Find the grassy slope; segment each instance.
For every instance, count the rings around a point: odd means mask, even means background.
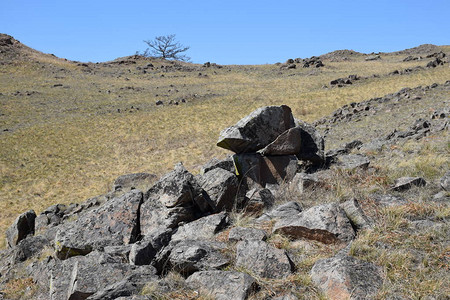
[[[326,67],[319,69],[299,69],[284,71],[273,65],[249,66],[228,66],[221,69],[199,69],[206,77],[198,77],[198,71],[188,72],[181,71],[165,72],[158,68],[145,74],[136,70],[136,66],[145,66],[149,61],[138,61],[136,65],[91,65],[92,73],[83,72],[84,67],[74,63],[46,56],[35,55],[38,61],[29,59],[0,66],[0,99],[1,107],[0,128],[10,130],[1,133],[0,146],[0,233],[4,231],[17,214],[30,208],[38,212],[52,204],[78,202],[107,191],[114,178],[122,174],[136,172],[148,172],[160,175],[172,168],[174,163],[181,161],[192,171],[212,157],[226,155],[225,151],[214,146],[220,130],[234,123],[254,109],[261,106],[286,104],[292,107],[295,116],[307,121],[312,121],[328,114],[340,106],[395,92],[402,88],[444,82],[450,78],[450,68],[446,66],[401,76],[384,76],[369,79],[341,89],[322,89],[330,80],[354,74],[369,76],[373,74],[386,74],[397,69],[425,65],[427,61],[401,62],[405,55],[383,56],[383,60],[366,62],[363,56],[357,56],[346,62],[324,62]],[[154,106],[155,101],[186,98],[187,102],[177,106]],[[16,91],[38,91],[30,96],[13,96]],[[155,61],[157,67],[167,62]],[[132,106],[140,109],[126,112]],[[63,87],[52,87],[61,83]]]

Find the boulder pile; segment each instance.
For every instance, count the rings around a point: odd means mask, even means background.
[[[121,176],[115,182],[111,192],[80,204],[51,206],[36,217],[35,211],[28,211],[19,216],[7,231],[7,250],[0,252],[0,287],[21,276],[30,278],[37,287],[32,299],[153,299],[140,293],[148,284],[167,290],[165,277],[174,272],[180,274],[188,287],[216,299],[246,299],[259,289],[259,278],[282,280],[290,277],[296,271],[296,264],[290,253],[267,242],[268,237],[281,235],[293,240],[304,240],[327,244],[340,244],[344,249],[338,255],[318,261],[311,270],[312,281],[331,299],[366,299],[375,295],[382,285],[381,268],[348,255],[346,246],[354,240],[359,230],[370,227],[372,223],[354,199],[342,203],[336,202],[316,205],[306,209],[296,202],[277,203],[279,188],[285,184],[299,192],[319,184],[324,179],[310,172],[328,168],[329,163],[344,169],[367,168],[370,162],[367,157],[348,153],[351,149],[361,145],[357,141],[341,149],[324,154],[324,140],[313,126],[295,118],[287,105],[259,108],[221,132],[217,145],[235,153],[224,160],[214,159],[204,165],[198,175],[193,175],[180,163],[169,173],[156,180],[154,175],[142,173]],[[252,217],[254,226],[242,227],[232,223],[231,213],[236,211]],[[273,299],[296,299],[295,295],[277,295]],[[444,188],[448,189],[448,176],[441,183]],[[257,228],[256,224],[271,224],[274,226]]]

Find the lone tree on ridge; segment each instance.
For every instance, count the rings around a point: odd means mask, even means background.
[[[160,58],[177,60],[184,61],[189,61],[191,57],[188,57],[182,53],[187,51],[190,47],[186,47],[175,40],[175,34],[170,34],[172,35],[158,36],[151,40],[143,40],[149,47],[141,54],[147,57],[152,56]]]

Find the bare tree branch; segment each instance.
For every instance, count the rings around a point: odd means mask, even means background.
[[[177,42],[175,38],[175,34],[163,36],[158,36],[151,40],[143,40],[149,47],[140,55],[147,56],[151,56],[158,57],[166,59],[171,59],[184,61],[188,61],[191,59],[185,55],[180,53],[186,52],[190,47],[186,47]]]

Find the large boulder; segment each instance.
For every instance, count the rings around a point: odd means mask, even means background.
[[[238,179],[235,174],[221,168],[216,168],[207,172],[199,178],[199,183],[200,185],[208,195],[211,200],[213,204],[215,211],[227,210],[229,211],[233,209],[236,205],[237,195],[239,187],[239,183]]]
[[[364,299],[372,299],[381,287],[383,282],[383,279],[380,268],[368,262],[363,261],[347,255],[338,255],[334,257],[317,261],[311,271],[311,276],[312,280],[331,300]]]
[[[55,238],[55,247],[56,255],[61,259],[66,259],[72,256],[81,255],[85,255],[95,249],[107,246],[133,243],[138,240],[140,234],[139,229],[139,211],[143,198],[142,192],[136,190],[125,194],[119,197],[112,199],[102,206],[86,213],[82,215],[76,220],[72,222],[67,222],[59,226],[58,232]]]
[[[247,274],[233,271],[201,271],[193,274],[186,280],[187,284],[192,288],[200,290],[200,295],[210,295],[217,300],[245,300],[256,290],[257,286],[256,280]]]
[[[236,261],[236,266],[246,268],[258,276],[266,278],[275,278],[280,279],[289,276],[294,271],[294,265],[288,256],[285,250],[275,248],[263,241],[253,240],[247,240],[242,241],[237,244]]]
[[[172,231],[171,229],[159,228],[153,232],[149,233],[141,240],[133,244],[128,255],[130,264],[135,265],[149,265],[158,252],[164,247],[169,244],[171,237]]]
[[[234,125],[222,131],[217,144],[218,146],[232,151],[236,153],[254,152],[265,147],[276,139],[281,134],[290,128],[295,127],[294,119],[292,115],[291,110],[288,106],[283,105],[281,106],[270,106],[257,109],[239,121]]]
[[[298,167],[298,160],[294,155],[278,156],[264,156],[259,153],[244,153],[242,154],[236,154],[233,156],[237,172],[240,178],[245,178],[246,183],[248,188],[252,188],[256,187],[265,188],[267,184],[281,184],[285,182],[289,182],[293,178],[297,171]]]
[[[187,240],[204,240],[213,239],[215,235],[221,230],[225,228],[229,223],[229,218],[227,212],[221,212],[221,213],[210,215],[191,222],[178,227],[177,231],[173,234],[171,239],[172,241]]]
[[[18,216],[14,222],[6,231],[6,237],[7,245],[10,247],[17,245],[20,241],[24,239],[29,235],[33,235],[35,231],[35,225],[36,213],[32,210],[28,210],[30,211],[25,212]]]
[[[141,207],[140,214],[141,217],[140,222],[141,234],[145,235],[161,227],[166,228],[175,228],[182,222],[189,222],[213,211],[215,205],[204,191],[200,187],[192,174],[185,169],[182,164],[177,164],[174,170],[163,177],[146,193],[145,200]]]
[[[300,160],[304,160],[309,161],[316,164],[323,164],[325,161],[325,151],[324,153],[325,145],[324,138],[320,134],[312,125],[303,121],[296,119],[296,127],[301,129],[300,132],[300,137],[301,143],[300,152],[296,153],[297,158]]]
[[[336,203],[331,203],[313,207],[296,215],[280,219],[280,220],[275,223],[273,230],[274,233],[280,233],[295,239],[303,238],[315,240],[325,243],[332,243],[340,241],[348,242],[355,238],[355,233],[350,222],[342,208]]]
[[[260,151],[264,155],[295,155],[301,151],[302,144],[301,141],[302,132],[303,130],[299,127],[295,127],[287,130],[277,137],[275,140]]]

